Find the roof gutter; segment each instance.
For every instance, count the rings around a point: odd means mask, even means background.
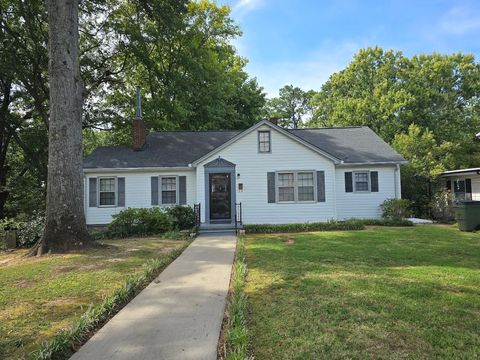
[[[376,162],[365,162],[347,163],[343,162],[339,164],[336,165],[340,167],[356,166],[375,165],[391,165],[389,166],[403,165],[408,164],[408,161],[404,160],[402,161],[396,161]]]
[[[138,167],[134,168],[84,168],[83,171],[85,174],[90,173],[108,173],[129,172],[145,172],[168,171],[191,171],[195,170],[191,167]]]

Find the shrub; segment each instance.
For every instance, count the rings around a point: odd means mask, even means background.
[[[20,247],[30,247],[34,245],[42,237],[44,229],[45,222],[45,218],[42,216],[36,216],[26,221],[20,222],[17,232],[17,245]]]
[[[168,212],[172,220],[173,224],[173,228],[179,230],[183,230],[192,229],[195,225],[195,213],[193,209],[189,206],[178,205],[167,209],[167,213]]]
[[[135,235],[139,235],[160,234],[169,231],[173,229],[173,222],[169,214],[166,210],[156,207],[154,208],[129,208],[124,210],[117,214],[113,215],[113,221],[108,226],[109,235],[119,237],[123,237]]]
[[[391,198],[393,199],[388,199],[383,202],[380,206],[382,210],[382,217],[386,219],[402,219],[407,218],[411,216],[411,208],[410,210],[412,204],[410,200],[404,199],[395,199]]]
[[[454,197],[452,193],[444,189],[440,189],[434,194],[430,203],[431,212],[434,219],[443,222],[453,222],[455,218],[454,203]]]
[[[41,237],[43,233],[45,220],[42,215],[36,215],[30,218],[15,218],[5,219],[0,222],[0,237],[2,237],[3,230],[17,230],[17,247],[30,247],[34,245]]]
[[[365,226],[394,226],[398,227],[413,226],[414,224],[410,221],[406,219],[400,219],[389,218],[385,219],[367,219],[357,220],[362,222]]]
[[[347,221],[336,221],[322,222],[308,223],[286,224],[256,224],[244,225],[245,233],[269,233],[292,232],[322,231],[347,230],[364,230],[364,225],[361,220],[349,220]]]

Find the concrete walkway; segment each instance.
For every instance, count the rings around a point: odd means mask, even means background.
[[[132,359],[136,360],[189,359],[201,360],[206,359],[215,360],[218,340],[225,308],[235,248],[236,238],[232,235],[218,235],[201,235],[145,289],[115,316],[84,345],[71,359],[76,360]]]

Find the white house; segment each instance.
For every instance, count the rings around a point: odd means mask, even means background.
[[[244,131],[188,131],[151,133],[147,137],[141,114],[139,93],[137,92],[137,114],[133,124],[133,148],[122,146],[99,147],[84,160],[86,224],[93,225],[108,224],[114,215],[126,208],[143,208],[181,204],[200,207],[202,224],[231,224],[241,215],[244,224],[317,222],[335,219],[364,218],[378,218],[381,214],[379,206],[385,199],[401,197],[400,164],[407,162],[368,127],[308,129],[284,129],[269,121],[261,121]]]
[[[480,201],[480,168],[468,168],[464,169],[460,169],[443,172],[442,176],[446,182],[446,188],[452,192],[457,200],[467,200]]]

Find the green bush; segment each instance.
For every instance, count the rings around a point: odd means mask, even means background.
[[[293,232],[322,231],[347,230],[363,230],[364,228],[362,221],[356,220],[349,220],[347,221],[338,221],[320,222],[308,223],[286,224],[256,224],[244,225],[245,233],[270,233]]]
[[[451,192],[444,189],[439,189],[441,190],[436,191],[432,198],[432,200],[430,203],[431,212],[434,219],[446,223],[452,223],[455,219],[454,200],[454,196]]]
[[[414,224],[410,221],[406,219],[400,219],[389,218],[385,219],[367,219],[357,220],[362,222],[365,226],[393,226],[400,227],[413,226]]]
[[[404,219],[351,219],[343,221],[334,221],[310,223],[284,224],[256,224],[244,225],[245,233],[282,233],[297,232],[320,231],[330,231],[353,230],[361,230],[365,229],[365,226],[414,226],[411,221]]]
[[[411,216],[411,206],[412,204],[410,200],[404,199],[399,199],[391,198],[393,199],[388,199],[383,202],[380,206],[382,211],[382,217],[386,219],[402,219],[407,218]]]
[[[173,228],[179,230],[183,230],[192,229],[195,225],[195,213],[192,207],[188,206],[179,205],[166,209],[171,218],[173,223]]]
[[[34,245],[41,237],[43,233],[45,220],[43,216],[39,215],[36,215],[30,218],[16,218],[4,219],[0,221],[0,238],[4,235],[1,233],[5,230],[17,230],[17,247],[30,247]]]
[[[161,234],[171,230],[173,230],[173,222],[169,213],[161,208],[155,207],[153,208],[129,208],[124,210],[117,214],[113,215],[113,221],[108,226],[108,231],[110,236],[119,237],[123,237],[135,235],[142,235]]]

